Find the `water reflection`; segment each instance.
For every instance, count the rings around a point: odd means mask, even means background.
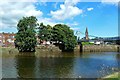
[[[117,59],[120,60],[120,54],[119,52],[116,56]]]
[[[29,54],[25,55],[27,54],[23,55],[21,54],[16,56],[15,59],[16,57],[16,67],[18,76],[16,77],[21,78],[30,78],[35,77],[34,73],[35,75],[34,71],[35,73],[35,66],[36,58],[34,54],[33,56],[34,52],[33,54]],[[31,57],[28,57],[29,56]]]
[[[59,77],[68,77],[71,72],[73,65],[73,60],[72,59],[62,58],[40,58],[39,61],[40,66],[39,64],[39,70],[38,74],[40,74],[40,77],[52,77],[50,78]]]
[[[39,58],[32,55],[33,56],[29,55],[30,56],[32,57],[29,57],[25,55],[17,55],[16,58],[16,66],[18,77],[19,78],[53,78],[57,77],[55,78],[60,77],[70,77],[71,72],[72,74],[73,62],[73,58],[60,58],[62,57],[57,58],[41,57],[39,57]]]
[[[118,69],[120,72],[120,54],[119,52],[116,56],[116,57],[118,64]]]
[[[84,54],[84,53],[79,54],[65,53],[60,55],[62,56],[58,57],[40,57],[35,55],[35,53],[21,53],[18,55],[11,57],[3,58],[3,76],[6,78],[10,78],[8,77],[15,78],[50,78],[75,78],[73,77],[78,78],[78,76],[80,76],[86,78],[98,78],[106,75],[116,71],[120,71],[116,68],[118,68],[118,64],[120,64],[120,54],[115,52],[108,52],[104,53],[98,54],[93,53],[89,54]],[[40,52],[39,54],[41,54]]]

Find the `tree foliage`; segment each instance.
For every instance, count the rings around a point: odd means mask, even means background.
[[[62,51],[73,51],[76,44],[77,44],[77,40],[75,36],[74,37],[74,33],[73,30],[69,29],[71,28],[66,25],[60,24],[56,24],[53,28],[53,33],[52,31],[53,35],[52,38],[53,36],[53,41],[55,41],[59,42],[60,46],[61,44],[60,49],[62,49]]]
[[[52,36],[52,27],[49,25],[45,26],[42,22],[39,27],[39,33],[38,33],[40,40],[49,41],[51,40]]]
[[[37,21],[36,17],[32,16],[28,17],[24,17],[20,20],[19,21],[17,25],[18,32],[15,37],[16,38],[15,43],[15,45],[21,53],[22,50],[22,52],[31,51],[35,51],[36,42],[38,41],[36,41],[35,32],[36,34],[35,29],[37,25]]]
[[[38,36],[40,40],[45,41],[53,41],[59,44],[59,48],[63,51],[73,51],[76,44],[77,44],[77,40],[75,36],[74,35],[73,29],[72,31],[69,26],[62,24],[56,24],[56,25],[52,27],[49,25],[45,25],[42,23],[40,23],[39,27]],[[38,25],[36,17],[32,16],[28,17],[24,17],[20,20],[19,21],[17,25],[18,32],[15,37],[16,38],[15,42],[15,46],[19,49],[18,50],[23,52],[26,51],[35,51],[35,47],[37,42],[36,39],[36,32],[35,30]]]

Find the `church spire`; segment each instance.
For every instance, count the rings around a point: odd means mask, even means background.
[[[85,39],[88,40],[89,40],[88,33],[88,28],[86,27],[85,35]]]

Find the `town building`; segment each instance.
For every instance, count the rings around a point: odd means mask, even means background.
[[[0,46],[6,46],[4,47],[10,46],[14,46],[15,37],[15,33],[6,33],[2,32],[4,33],[0,33]]]
[[[0,46],[5,47],[12,46],[16,45],[14,43],[15,39],[15,35],[17,34],[13,33],[6,33],[2,32],[4,33],[0,33]],[[40,39],[39,39],[37,34],[35,35],[37,40],[37,45],[41,44],[40,43]]]

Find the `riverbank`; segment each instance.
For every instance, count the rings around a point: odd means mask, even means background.
[[[102,78],[120,78],[119,73],[120,75],[120,72],[116,72],[112,74],[104,77]]]
[[[116,52],[120,51],[120,46],[118,45],[83,45],[82,47],[82,51],[85,52]],[[37,49],[49,51],[57,51],[61,52],[61,50],[57,47],[54,45],[44,46],[46,45],[41,45],[37,47]],[[78,45],[74,48],[74,52],[78,51],[79,53],[80,51],[80,45]]]
[[[112,74],[111,74],[101,78],[102,79],[97,79],[100,80],[120,80],[120,75],[119,77],[120,72],[116,72]]]
[[[116,52],[120,51],[120,46],[118,45],[84,45],[82,48],[83,53],[96,52]],[[40,45],[36,47],[36,53],[41,53],[39,52],[44,53],[42,52],[49,53],[53,53],[57,52],[61,53],[61,50],[57,47],[54,45],[46,45],[48,46],[44,45]],[[15,52],[18,53],[18,50],[14,47],[0,47],[1,52],[5,52],[1,49],[9,50],[7,51],[10,53],[14,52],[13,51],[13,50],[17,51]],[[80,47],[78,44],[75,48],[73,53],[80,52]]]
[[[118,45],[83,45],[82,50],[84,52],[116,52],[120,51],[120,46]],[[78,47],[76,48],[80,50],[80,46],[76,46]]]
[[[36,47],[36,52],[20,52],[16,49],[18,48],[10,47],[1,47],[0,49],[1,53],[0,57],[3,57],[1,56],[5,57],[9,57],[19,55],[30,56],[45,57],[75,57],[82,56],[84,54],[99,54],[99,55],[105,52],[85,52],[81,53],[77,47],[75,48],[74,52],[62,52],[61,49],[60,51],[58,47],[53,46],[51,51],[51,47],[41,46],[43,47]],[[70,54],[72,55],[69,55]]]

